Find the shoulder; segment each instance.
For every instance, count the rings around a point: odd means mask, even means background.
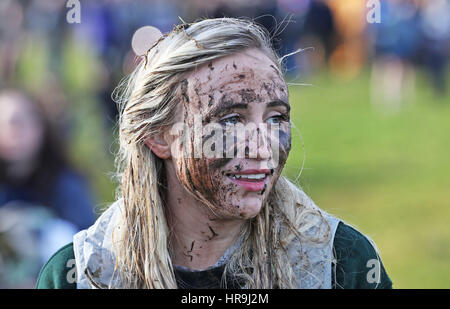
[[[332,284],[333,288],[356,289],[392,288],[392,283],[385,270],[378,252],[375,245],[371,240],[356,229],[343,222],[340,219],[328,214],[319,208],[309,196],[300,188],[285,178],[280,177],[278,188],[279,194],[278,195],[287,212],[297,209],[301,210],[294,216],[294,221],[299,223],[298,228],[301,229],[300,225],[305,224],[306,226],[314,220],[313,214],[318,213],[326,214],[329,226],[334,230],[333,247],[335,262],[333,269]],[[311,238],[321,238],[321,234],[316,233],[319,229],[309,229],[312,231]],[[301,205],[301,208],[293,207],[286,207],[290,205]],[[312,214],[308,219],[304,214]],[[308,210],[303,214],[301,211]]]
[[[347,257],[356,256],[372,256],[377,253],[374,247],[365,235],[364,235],[356,229],[345,223],[341,221],[338,226],[336,232],[334,241],[335,249],[341,253],[345,253]]]
[[[73,243],[70,243],[57,251],[47,262],[40,271],[36,286],[37,289],[76,289],[76,273],[75,258],[73,248]]]
[[[379,288],[392,288],[392,283],[385,270],[378,252],[374,243],[367,237],[354,228],[342,222],[340,222],[336,231],[334,242],[334,252],[336,260],[336,264],[334,268],[334,288],[370,289]]]

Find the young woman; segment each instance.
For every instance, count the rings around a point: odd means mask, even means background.
[[[2,89],[0,93],[0,207],[10,202],[19,202],[28,204],[45,206],[58,217],[72,223],[79,230],[88,228],[94,221],[95,217],[93,208],[94,204],[92,195],[87,182],[78,172],[74,170],[66,160],[62,139],[41,102],[37,99],[21,90],[13,89]]]
[[[69,242],[78,231],[88,228],[95,220],[93,199],[87,180],[71,167],[65,158],[63,145],[54,133],[58,133],[41,103],[33,96],[26,94],[23,90],[11,89],[1,89],[0,94],[0,288],[29,288],[35,285],[36,278],[43,264],[62,246]]]
[[[271,47],[268,35],[254,23],[244,20],[223,18],[206,20],[179,26],[153,44],[126,84],[120,100],[120,154],[118,161],[121,184],[118,200],[88,229],[76,235],[73,242],[56,253],[43,268],[37,284],[38,288],[379,288],[391,288],[391,283],[371,242],[359,232],[321,210],[297,187],[284,177],[280,176],[291,147],[288,88],[282,74],[279,58]]]

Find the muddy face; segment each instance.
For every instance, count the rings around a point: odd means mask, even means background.
[[[177,177],[184,186],[198,197],[203,197],[208,201],[214,213],[220,218],[239,218],[246,219],[256,216],[260,211],[279,176],[285,163],[291,147],[291,140],[289,116],[288,89],[282,76],[271,60],[258,50],[252,49],[245,52],[225,57],[206,64],[190,74],[182,83],[181,87],[183,107],[183,116],[181,121],[189,128],[201,128],[201,130],[192,130],[186,135],[182,147],[189,148],[188,154],[173,159]]]

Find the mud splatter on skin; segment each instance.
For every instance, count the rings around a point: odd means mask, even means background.
[[[262,196],[265,192],[267,187],[267,184],[265,184],[263,190],[262,189],[261,194]]]
[[[196,240],[192,241],[191,245],[190,250],[189,250],[185,253],[183,254],[187,257],[190,258],[191,263],[193,261],[193,257],[195,256],[192,255],[195,242],[195,241]],[[198,253],[197,256],[199,256]],[[185,248],[186,250],[186,247]]]
[[[220,71],[220,73],[224,73],[224,72],[228,71],[228,64],[226,64],[224,68]]]
[[[207,225],[211,233],[211,234],[212,235],[208,236],[208,240],[210,240],[214,238],[215,237],[219,236],[208,223]]]
[[[282,148],[284,151],[285,152],[289,152],[291,148],[291,136],[290,132],[287,132],[283,130],[279,130],[279,142],[282,147]]]
[[[218,169],[222,168],[226,165],[233,159],[231,158],[219,158],[210,163],[210,167],[214,169]],[[225,173],[223,170],[223,174]]]
[[[263,89],[268,93],[270,94],[272,90],[271,90],[270,86],[266,83],[264,82],[262,85]]]
[[[183,79],[185,80],[181,81],[181,93],[187,103],[191,102],[190,101],[188,94],[187,95],[188,89],[188,81],[187,79]]]
[[[247,146],[245,146],[245,158],[249,158],[250,157],[249,153],[250,153],[249,147]]]
[[[275,100],[279,98],[284,101],[288,102],[288,94],[285,88],[286,88],[284,84],[282,84],[278,83],[273,80],[272,79],[272,83],[267,83],[265,81],[262,85],[261,90],[263,90],[267,93],[269,97]],[[278,96],[277,92],[278,93],[280,94]]]
[[[253,89],[243,89],[238,92],[241,97],[243,103],[250,103],[256,101],[257,101],[257,95]]]
[[[211,107],[214,103],[214,96],[210,94],[208,96],[209,100],[208,101],[208,107]]]
[[[190,262],[194,261],[193,260],[193,255],[184,253],[184,255],[190,259]]]

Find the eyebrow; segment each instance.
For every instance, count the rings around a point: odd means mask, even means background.
[[[246,103],[236,103],[232,104],[222,103],[222,104],[213,109],[210,113],[216,115],[221,114],[230,110],[237,109],[246,109],[248,108],[248,104]]]
[[[284,106],[287,110],[288,113],[290,110],[290,105],[286,102],[282,100],[276,100],[269,102],[267,105],[267,107],[269,107]]]

